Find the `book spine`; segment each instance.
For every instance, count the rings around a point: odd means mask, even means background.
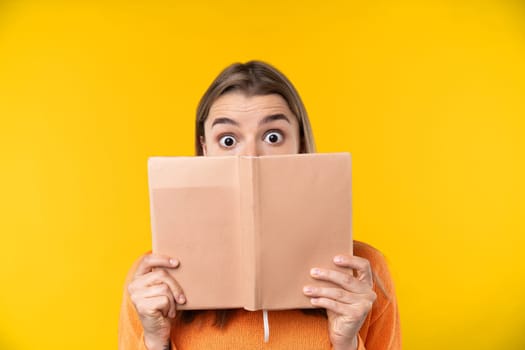
[[[254,301],[252,309],[257,310],[261,309],[261,287],[260,283],[261,269],[261,258],[260,249],[261,245],[260,236],[260,207],[259,203],[260,199],[259,186],[259,163],[258,158],[250,158],[252,165],[251,170],[252,168],[252,221],[253,243],[253,256],[254,254],[253,262],[254,266],[253,267],[253,297]]]
[[[240,172],[240,207],[241,229],[243,240],[242,262],[245,282],[243,286],[244,294],[244,308],[248,310],[257,310],[259,305],[258,281],[257,280],[259,265],[258,241],[257,222],[258,217],[257,192],[257,166],[256,159],[252,157],[239,157],[240,164],[239,168]]]

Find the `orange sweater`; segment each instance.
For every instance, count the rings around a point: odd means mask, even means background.
[[[173,349],[181,350],[188,349],[327,349],[331,349],[328,333],[327,319],[319,315],[307,315],[298,310],[268,311],[270,331],[269,343],[263,343],[263,319],[261,311],[251,312],[238,309],[231,317],[224,328],[213,327],[215,312],[209,311],[199,315],[190,323],[174,322],[171,337]],[[373,271],[376,276],[374,287],[377,298],[359,333],[358,349],[381,350],[401,350],[401,337],[396,299],[392,280],[384,256],[370,245],[354,241],[354,254],[369,260]],[[121,310],[119,326],[119,350],[146,350],[143,338],[143,329],[135,309],[125,288]],[[128,274],[126,285],[130,282],[137,264],[136,262]]]

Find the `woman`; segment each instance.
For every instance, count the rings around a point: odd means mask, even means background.
[[[398,310],[392,282],[384,258],[377,250],[363,243],[354,242],[354,255],[343,254],[333,257],[334,265],[347,268],[348,273],[313,267],[310,272],[313,278],[330,282],[333,286],[324,288],[305,286],[303,291],[311,300],[312,305],[323,311],[301,310],[274,311],[269,314],[272,327],[272,336],[269,343],[262,344],[262,313],[242,310],[196,311],[177,311],[177,304],[185,304],[184,286],[180,286],[167,270],[176,269],[179,263],[175,257],[146,254],[137,261],[128,274],[121,312],[119,328],[119,349],[237,349],[241,348],[296,349],[401,349]],[[196,154],[207,156],[230,155],[245,155],[256,156],[315,152],[315,146],[306,111],[296,90],[284,75],[264,62],[252,61],[244,64],[234,64],[226,68],[210,86],[199,103],[196,124]]]

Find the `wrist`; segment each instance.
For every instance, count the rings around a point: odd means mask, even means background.
[[[338,344],[334,345],[333,343],[333,350],[357,350],[358,348],[358,337],[356,336],[355,335],[349,343],[342,344]]]
[[[147,349],[150,350],[171,350],[171,341],[169,337],[165,338],[166,337],[150,336],[145,334],[144,337],[144,343]]]

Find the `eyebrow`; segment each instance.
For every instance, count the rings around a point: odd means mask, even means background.
[[[218,124],[230,124],[238,127],[239,125],[239,123],[234,120],[233,120],[229,118],[224,118],[225,117],[221,118],[216,118],[213,122],[211,126],[212,127]]]
[[[266,124],[271,122],[279,120],[283,120],[291,124],[289,118],[283,114],[275,114],[264,117],[258,124],[261,125]],[[224,117],[220,117],[222,118],[216,118],[212,123],[211,127],[213,127],[218,124],[228,124],[233,125],[238,127],[240,126],[238,122],[232,119]]]
[[[275,115],[270,115],[262,119],[259,123],[259,125],[260,125],[272,122],[272,121],[283,120],[291,124],[289,119],[283,114],[273,114]]]

